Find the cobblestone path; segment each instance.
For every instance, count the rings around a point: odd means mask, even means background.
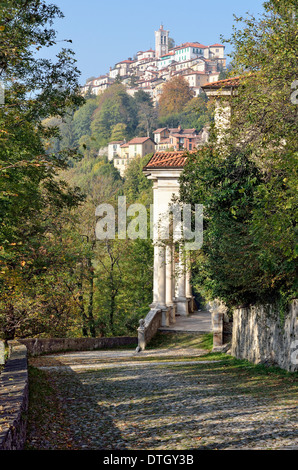
[[[200,351],[185,353],[172,353],[148,356],[138,360],[126,352],[117,352],[118,360],[113,354],[100,357],[98,353],[75,354],[35,359],[31,360],[32,366],[41,368],[40,373],[49,386],[48,392],[44,395],[42,407],[29,416],[28,449],[149,450],[240,449],[298,449],[297,420],[297,384],[294,377],[258,370],[254,367],[243,367],[242,363],[231,358],[214,362],[200,361]]]

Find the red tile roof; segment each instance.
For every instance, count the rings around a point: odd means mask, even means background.
[[[175,55],[175,53],[173,52],[168,52],[170,53],[165,54],[159,57],[162,58]]]
[[[117,65],[120,64],[129,63],[130,64],[134,62],[133,60],[124,60],[122,61],[117,63]]]
[[[202,86],[203,89],[216,89],[225,88],[238,87],[241,79],[241,77],[237,76],[239,77],[235,77],[217,81],[216,82],[212,82]]]
[[[186,163],[187,157],[189,152],[185,151],[163,152],[156,152],[151,158],[148,163],[144,168],[144,170],[156,169],[161,168],[183,168]]]
[[[157,129],[152,133],[156,134],[154,133],[159,133],[167,129],[167,127],[163,127],[165,128],[159,128]]]
[[[217,44],[210,45],[209,47],[226,47],[223,45],[219,44],[215,43]]]
[[[151,140],[150,137],[137,137],[133,139],[128,142],[129,145],[134,144],[141,144],[147,141],[147,140]]]
[[[182,45],[175,48],[177,50],[190,47],[203,49],[207,49],[209,47],[197,42],[188,42],[183,44]]]

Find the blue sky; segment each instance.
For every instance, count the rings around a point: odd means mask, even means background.
[[[72,39],[73,43],[64,47],[71,47],[75,53],[78,67],[82,74],[80,80],[82,84],[91,76],[98,76],[106,73],[118,62],[133,56],[136,52],[154,47],[154,31],[158,29],[161,23],[170,31],[170,36],[175,40],[176,44],[195,41],[208,45],[221,41],[221,34],[226,38],[230,37],[234,20],[233,15],[242,16],[247,12],[257,15],[263,12],[263,0],[238,1],[234,0],[213,0],[209,1],[189,0],[185,2],[174,0],[152,0],[148,1],[134,0],[115,1],[103,0],[48,0],[60,8],[66,17],[61,20],[57,20],[54,26],[58,33],[58,40]],[[231,52],[228,45],[227,53]]]

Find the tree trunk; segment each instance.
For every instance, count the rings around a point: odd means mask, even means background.
[[[77,284],[79,292],[79,304],[81,313],[82,321],[82,332],[83,336],[88,337],[88,332],[87,325],[88,325],[84,307],[83,288],[82,289],[83,281],[83,266],[80,262],[80,268],[81,270],[79,279]]]
[[[93,307],[94,287],[94,271],[92,265],[91,259],[89,257],[88,259],[88,265],[90,274],[89,281],[89,294],[88,315],[88,320],[91,337],[96,337],[96,333],[95,324],[93,313]]]

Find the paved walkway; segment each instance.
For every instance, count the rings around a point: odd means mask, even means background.
[[[207,333],[212,331],[211,313],[207,311],[200,311],[195,312],[188,317],[180,316],[176,316],[176,323],[168,327],[159,328],[160,331],[176,332],[187,333],[202,334]]]
[[[30,359],[31,365],[41,369],[48,384],[42,400],[42,405],[37,408],[35,416],[29,413],[28,449],[36,450],[56,449],[83,450],[180,450],[279,449],[298,449],[297,428],[297,390],[293,377],[285,377],[274,374],[261,374],[252,369],[244,369],[233,361],[208,361],[200,357],[205,351],[172,349],[147,351],[137,355],[132,351],[103,351],[62,354]]]

